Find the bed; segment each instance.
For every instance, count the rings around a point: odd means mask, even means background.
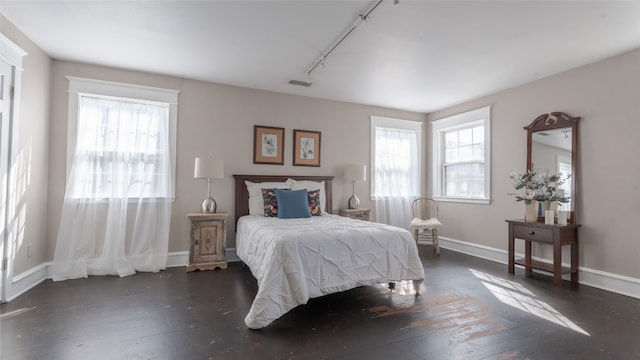
[[[252,329],[264,328],[298,305],[305,304],[309,299],[347,290],[360,286],[367,286],[406,280],[413,280],[417,296],[420,284],[424,278],[424,271],[415,242],[409,231],[392,226],[332,215],[332,176],[281,176],[235,175],[235,192],[236,247],[238,256],[250,269],[258,283],[258,291],[249,312],[245,318],[245,324]],[[268,187],[274,184],[288,183],[291,189],[304,187],[310,191],[316,186],[324,195],[321,202],[324,210],[321,216],[288,219],[260,216],[253,210],[246,181],[250,184],[253,192],[261,183]],[[257,200],[252,192],[251,200]]]

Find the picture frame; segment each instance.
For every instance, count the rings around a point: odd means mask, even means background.
[[[307,166],[320,167],[321,153],[321,132],[317,131],[304,130],[294,129],[293,134],[294,138],[293,166]]]
[[[284,136],[285,128],[255,125],[254,128],[254,151],[253,164],[265,164],[284,165]]]

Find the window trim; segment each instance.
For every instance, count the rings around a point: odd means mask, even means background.
[[[418,190],[417,188],[418,194],[422,194],[421,178],[422,180],[422,163],[421,159],[422,149],[422,122],[420,121],[405,120],[371,115],[370,118],[370,145],[371,143],[370,160],[371,164],[369,173],[370,183],[370,192],[372,200],[380,197],[373,194],[376,187],[375,178],[375,173],[376,165],[375,161],[376,147],[375,136],[377,127],[383,127],[406,130],[416,132],[417,136],[417,141],[416,145],[417,149],[417,171],[418,177],[417,182]]]
[[[71,76],[66,76],[69,82],[68,117],[67,145],[66,182],[69,178],[77,141],[77,124],[79,95],[93,94],[101,96],[134,99],[145,101],[165,103],[169,103],[169,125],[170,163],[172,175],[171,194],[171,200],[175,202],[176,164],[177,115],[178,96],[180,91],[175,90],[108,81],[91,79]]]
[[[487,106],[437,120],[431,122],[432,130],[432,197],[438,201],[450,202],[490,204],[491,200],[491,143],[490,132],[491,116],[491,106]],[[461,128],[465,128],[475,123],[480,123],[481,121],[484,126],[484,162],[485,166],[484,177],[484,197],[480,198],[476,197],[455,197],[443,195],[443,145],[442,147],[443,138],[442,134],[448,130],[455,130]]]

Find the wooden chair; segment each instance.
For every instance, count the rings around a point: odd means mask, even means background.
[[[438,255],[440,254],[438,233],[443,227],[442,223],[437,219],[438,211],[438,203],[432,198],[421,197],[414,200],[412,204],[412,214],[413,218],[410,224],[410,228],[416,242],[418,244],[423,240],[431,241],[434,247],[434,251]]]

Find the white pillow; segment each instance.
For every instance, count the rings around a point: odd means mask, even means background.
[[[268,188],[291,189],[291,183],[288,178],[288,180],[284,182],[268,182],[256,183],[245,181],[247,188],[249,196],[249,214],[251,215],[264,216],[264,202],[262,194],[262,188]]]
[[[309,180],[300,181],[292,179],[287,179],[287,181],[291,183],[291,190],[295,190],[306,189],[309,191],[320,190],[320,202],[321,210],[324,214],[326,211],[326,200],[325,185],[324,181],[307,181]]]

